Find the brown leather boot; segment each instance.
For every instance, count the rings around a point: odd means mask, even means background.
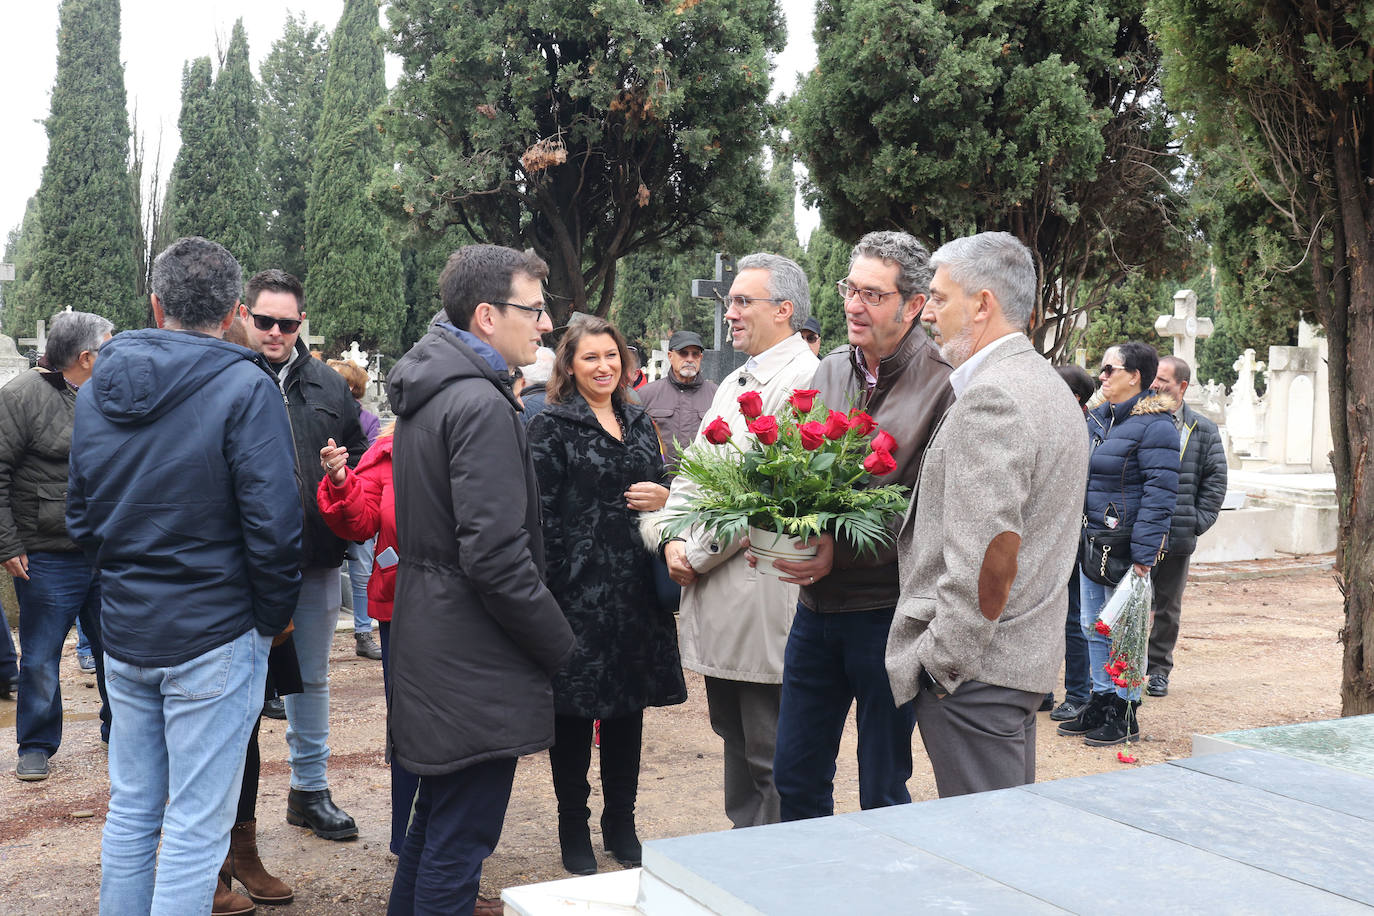
[[[292,888],[266,870],[259,857],[256,841],[256,821],[247,821],[233,825],[231,832],[230,849],[221,874],[228,878],[236,878],[247,890],[254,903],[269,905],[290,904],[294,898]]]
[[[212,916],[249,916],[254,913],[256,908],[250,900],[232,891],[226,882],[225,876],[221,873],[218,879],[212,906]]]

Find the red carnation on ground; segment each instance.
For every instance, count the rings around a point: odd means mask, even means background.
[[[761,396],[757,391],[747,391],[739,396],[737,400],[740,406],[741,412],[745,418],[752,420],[757,419],[762,414],[763,408]]]
[[[880,430],[871,442],[871,447],[873,451],[880,451],[889,453],[893,453],[898,450],[897,443],[894,437],[884,430]]]
[[[833,441],[843,438],[850,428],[849,423],[845,415],[837,411],[830,410],[825,425],[825,436]]]
[[[825,441],[825,428],[820,422],[811,421],[802,424],[798,427],[801,443],[806,450],[813,451],[819,448]]]
[[[851,427],[857,430],[860,436],[867,436],[876,430],[878,427],[876,422],[870,414],[856,408],[850,414],[849,419]]]
[[[722,445],[729,441],[732,435],[729,425],[719,416],[706,427],[703,434],[707,441],[715,445]]]
[[[890,473],[896,469],[897,463],[889,452],[881,450],[875,450],[869,454],[863,463],[864,470],[875,476],[882,476]]]
[[[1123,751],[1118,751],[1117,757],[1120,762],[1128,764],[1138,763],[1138,758]]]
[[[767,415],[758,418],[748,424],[747,429],[762,445],[773,445],[779,439],[779,430],[777,421],[775,416]]]
[[[789,398],[789,402],[794,409],[799,413],[806,413],[812,409],[815,398],[819,394],[819,390],[815,389],[796,389]]]

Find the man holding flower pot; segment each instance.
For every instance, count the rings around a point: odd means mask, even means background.
[[[1062,625],[1070,571],[1077,552],[1081,508],[1073,495],[1085,488],[1089,446],[1079,427],[1081,410],[1066,385],[1025,336],[1038,286],[1031,253],[1015,236],[998,231],[956,240],[941,247],[930,260],[935,270],[924,318],[936,324],[944,357],[957,368],[949,380],[959,398],[927,448],[914,500],[898,540],[902,593],[887,645],[886,666],[896,700],[912,702],[941,797],[1034,783],[1036,711],[1057,673],[1063,651]]]
[[[814,560],[774,562],[786,581],[800,586],[800,598],[787,642],[774,772],[784,821],[833,814],[833,777],[843,728],[851,705],[857,703],[860,804],[865,809],[911,802],[906,783],[912,773],[911,738],[916,719],[911,703],[895,703],[884,667],[884,652],[899,593],[897,554],[892,542],[874,552],[862,552],[846,540],[823,534]],[[914,485],[928,439],[955,398],[948,382],[951,370],[917,321],[925,304],[931,277],[928,251],[913,237],[903,232],[883,231],[866,234],[852,250],[848,275],[837,283],[844,302],[849,348],[832,352],[821,362],[811,385],[825,404],[884,430],[875,436],[866,469],[873,477],[870,485]],[[894,539],[900,516],[889,525]]]
[[[724,740],[724,789],[726,814],[737,828],[777,822],[780,815],[772,771],[777,727],[783,652],[798,588],[751,569],[740,539],[725,544],[697,526],[661,545],[671,576],[683,589],[680,605],[680,650],[684,666],[704,675],[712,729]],[[778,413],[796,389],[807,387],[818,361],[799,333],[809,314],[808,282],[802,267],[782,256],[760,253],[740,258],[725,311],[733,347],[749,354],[748,361],[721,381],[695,440],[683,454],[714,449],[720,455],[740,454],[729,444],[733,436],[744,440],[748,417]],[[683,509],[699,492],[697,485],[683,476],[675,477],[665,513]],[[650,519],[645,534],[656,545],[661,535]]]

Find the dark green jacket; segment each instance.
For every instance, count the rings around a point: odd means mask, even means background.
[[[0,561],[35,552],[73,552],[79,549],[68,535],[64,517],[68,482],[68,459],[71,443],[76,395],[59,372],[31,368],[0,388]]]

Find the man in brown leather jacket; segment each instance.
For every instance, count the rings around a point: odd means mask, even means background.
[[[702,377],[700,373],[704,349],[701,337],[692,331],[680,330],[673,334],[669,342],[669,374],[663,378],[648,384],[639,392],[642,404],[654,422],[663,446],[665,462],[674,470],[681,450],[695,439],[705,415],[710,407],[717,388],[716,383]]]
[[[910,802],[906,783],[912,772],[911,741],[915,720],[912,704],[896,705],[886,674],[883,655],[900,589],[895,546],[890,544],[875,554],[858,555],[849,544],[826,535],[814,560],[776,563],[802,591],[786,648],[774,772],[783,821],[833,814],[833,775],[841,736],[850,706],[857,701],[860,804],[865,809]],[[915,484],[927,442],[954,398],[948,380],[951,370],[918,321],[927,297],[932,273],[928,251],[908,233],[884,231],[866,234],[853,249],[848,276],[838,283],[843,299],[850,347],[830,353],[822,362],[811,385],[831,410],[863,409],[897,441],[895,471],[876,480],[874,485]],[[902,520],[896,518],[890,525],[894,536]]]

